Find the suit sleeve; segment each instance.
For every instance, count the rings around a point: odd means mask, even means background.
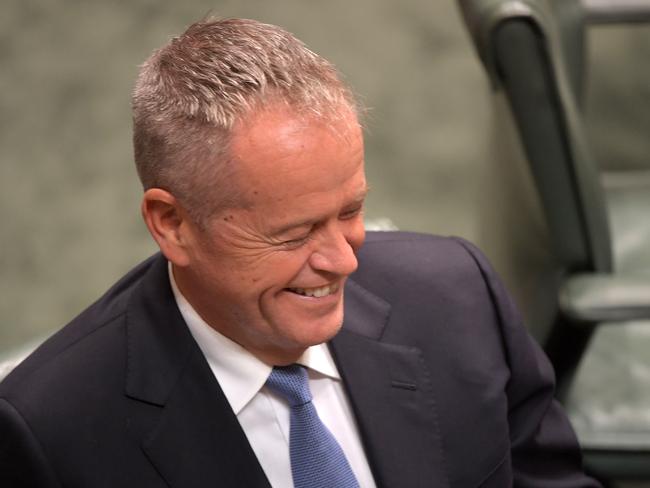
[[[60,486],[39,442],[33,435],[28,425],[18,411],[5,399],[0,398],[0,487],[25,488],[60,488]]]
[[[506,390],[508,401],[508,420],[510,432],[511,454],[515,488],[585,488],[600,487],[599,483],[584,474],[580,449],[574,432],[563,409],[554,398],[555,378],[551,364],[539,346],[527,332],[511,298],[482,253],[468,242],[458,239],[475,260],[486,282],[499,319],[505,352],[511,375]]]

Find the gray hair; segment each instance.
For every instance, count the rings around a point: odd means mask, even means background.
[[[199,223],[203,222],[221,206],[234,204],[238,196],[230,179],[236,170],[229,162],[228,147],[230,134],[234,126],[249,114],[272,104],[283,104],[299,115],[329,119],[340,117],[342,107],[357,111],[356,103],[350,90],[342,82],[332,64],[311,51],[290,33],[276,26],[245,19],[208,19],[193,24],[184,33],[153,53],[141,67],[132,98],[134,155],[138,173],[144,188],[163,188],[175,195]]]

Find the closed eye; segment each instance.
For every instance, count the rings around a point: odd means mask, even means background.
[[[289,249],[294,249],[300,247],[304,245],[311,240],[312,235],[310,231],[310,233],[300,237],[288,240],[282,241],[283,246]]]
[[[360,206],[345,211],[341,213],[339,218],[343,220],[351,219],[359,215],[363,212],[363,205],[358,205]]]

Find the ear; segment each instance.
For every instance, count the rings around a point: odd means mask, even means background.
[[[190,228],[186,213],[178,201],[171,193],[159,188],[152,188],[145,191],[142,202],[141,209],[143,218],[150,233],[167,259],[175,265],[181,267],[188,266],[189,258],[187,246]]]

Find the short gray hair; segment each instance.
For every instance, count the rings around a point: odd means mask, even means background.
[[[207,19],[191,25],[184,33],[153,53],[141,67],[132,98],[134,155],[139,176],[145,189],[156,187],[166,189],[176,196],[199,223],[203,222],[221,206],[232,204],[237,196],[227,180],[235,169],[227,165],[229,136],[236,123],[252,112],[277,103],[284,104],[297,114],[322,118],[340,116],[342,106],[357,112],[357,106],[350,89],[342,82],[333,65],[310,50],[290,33],[276,26],[245,19]]]

